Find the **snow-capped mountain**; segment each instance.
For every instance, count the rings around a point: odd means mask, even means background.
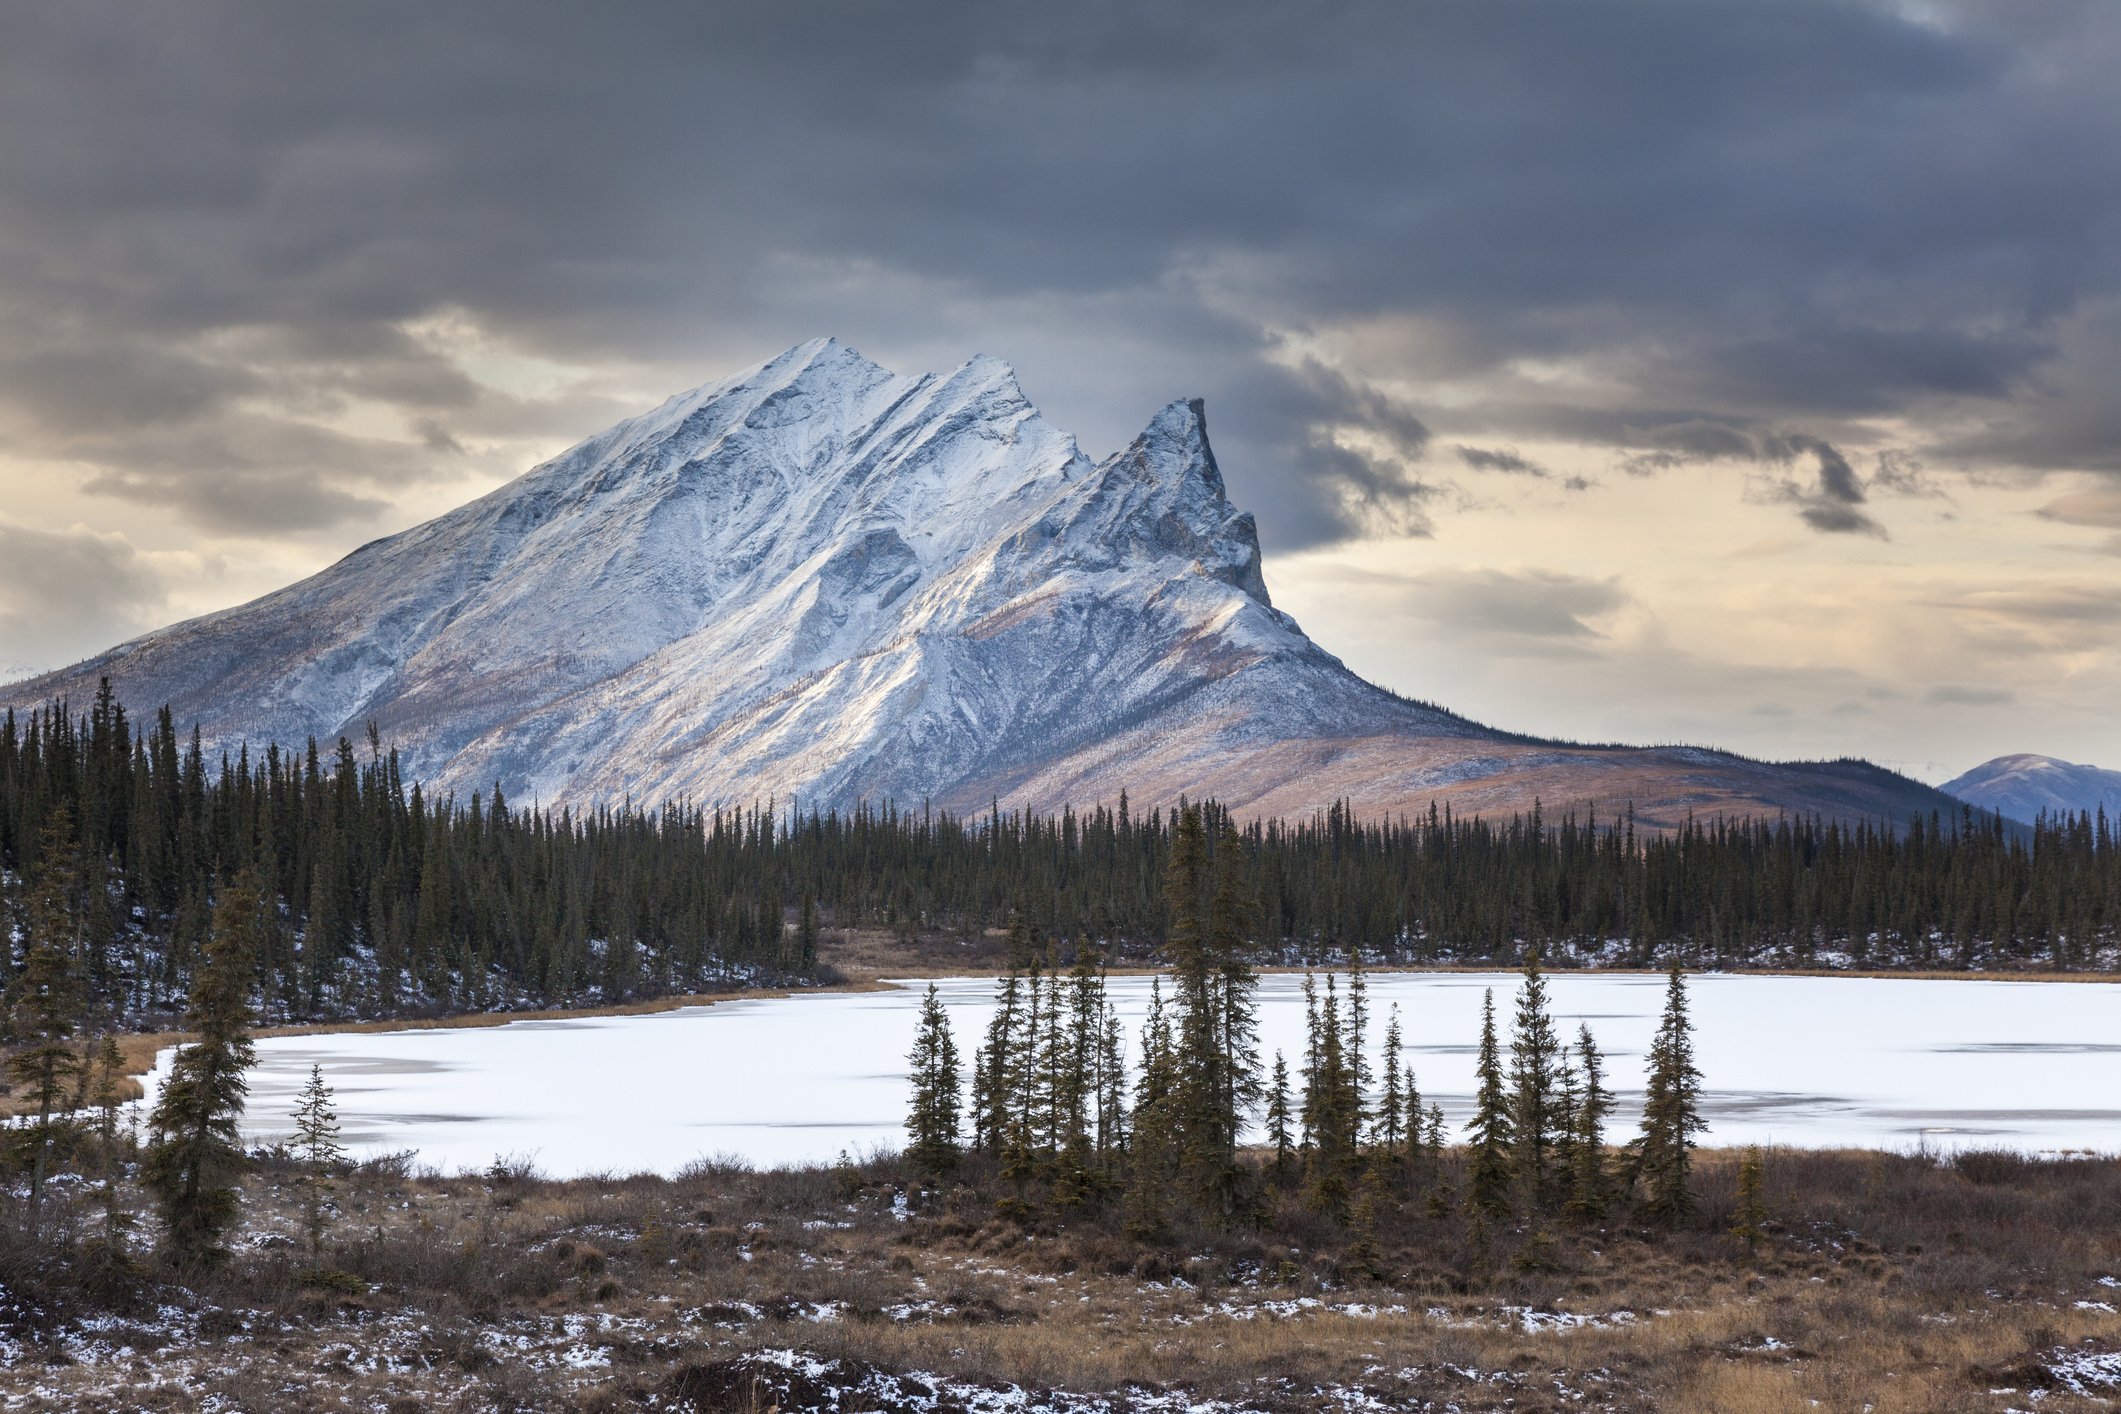
[[[151,633],[78,666],[0,691],[18,709],[65,696],[82,703],[106,674],[136,714],[166,702],[219,748],[361,735],[373,721],[416,777],[459,795],[499,784],[516,801],[800,800],[803,804],[1084,805],[1129,791],[1143,804],[1212,793],[1247,814],[1300,815],[1342,796],[1367,809],[1511,808],[1546,802],[1634,803],[1645,818],[1784,809],[1890,816],[1943,803],[1929,788],[1860,762],[1769,766],[1698,749],[1580,748],[1513,738],[1365,683],[1270,604],[1252,518],[1229,506],[1198,401],[1168,403],[1125,451],[1095,463],[1027,401],[1008,365],[980,357],[945,375],[897,376],[831,339],[815,341],[616,426],[484,497],[412,530],[366,545],[316,576],[245,605]]]
[[[2121,772],[2023,752],[1995,758],[1969,770],[1940,788],[1948,794],[1986,810],[1995,810],[2012,819],[2031,824],[2042,815],[2072,815],[2105,811],[2110,817],[2121,821]]]

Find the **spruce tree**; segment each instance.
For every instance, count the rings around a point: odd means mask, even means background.
[[[195,975],[188,1020],[198,1039],[179,1049],[150,1119],[150,1140],[142,1177],[158,1203],[168,1249],[179,1263],[216,1261],[223,1255],[218,1241],[237,1216],[238,1200],[233,1181],[245,1163],[238,1128],[248,1090],[246,1073],[256,1060],[248,1032],[251,976],[267,907],[256,874],[247,870],[221,888],[204,962]]]
[[[995,1007],[985,1040],[975,1056],[973,1103],[976,1147],[982,1152],[1000,1155],[1013,1136],[1012,1103],[1016,1082],[1012,1069],[1018,1051],[1019,1035],[1023,1028],[1022,1009],[1023,982],[1014,961],[1009,972],[998,982]]]
[[[909,1140],[908,1159],[923,1173],[938,1178],[954,1171],[960,1161],[960,1109],[958,1053],[948,1018],[935,984],[931,983],[925,993],[915,1039],[909,1058],[913,1091],[907,1122]]]
[[[1603,1216],[1609,1200],[1610,1184],[1607,1176],[1605,1122],[1612,1109],[1613,1099],[1603,1086],[1603,1058],[1587,1023],[1580,1025],[1577,1051],[1582,1082],[1574,1113],[1574,1131],[1570,1148],[1569,1200],[1566,1207],[1571,1215],[1585,1221],[1594,1221]]]
[[[1476,1108],[1468,1133],[1468,1198],[1477,1212],[1499,1218],[1509,1215],[1513,1169],[1511,1158],[1514,1139],[1510,1094],[1505,1084],[1494,1017],[1492,989],[1484,995],[1481,1036],[1478,1050]]]
[[[1207,945],[1216,973],[1217,1041],[1221,1049],[1216,1121],[1220,1149],[1217,1170],[1212,1179],[1215,1199],[1226,1220],[1237,1215],[1241,1171],[1237,1158],[1237,1140],[1246,1116],[1260,1098],[1261,1081],[1257,1051],[1257,977],[1251,962],[1251,939],[1257,908],[1249,878],[1245,844],[1226,815],[1212,862],[1213,890],[1207,917]]]
[[[1283,1181],[1287,1175],[1294,1147],[1291,1124],[1289,1080],[1286,1062],[1282,1052],[1277,1049],[1272,1070],[1266,1113],[1267,1138],[1274,1151],[1273,1170],[1276,1182]]]
[[[1528,951],[1512,1027],[1510,1073],[1511,1163],[1528,1210],[1545,1208],[1554,1189],[1554,1153],[1560,1132],[1558,1087],[1560,1050],[1551,1015],[1537,948]]]
[[[1217,945],[1203,908],[1209,868],[1205,827],[1199,806],[1187,806],[1180,812],[1167,863],[1164,893],[1170,921],[1165,948],[1171,967],[1176,1023],[1174,1062],[1175,1093],[1170,1125],[1178,1150],[1181,1182],[1198,1207],[1225,1220],[1233,1213],[1235,1195],[1231,1179],[1236,1129],[1231,1104],[1233,1078],[1227,1073]]]
[[[807,889],[802,896],[797,927],[796,944],[797,953],[796,960],[798,970],[805,976],[813,975],[817,969],[820,927],[816,897]]]
[[[1349,1254],[1351,1265],[1373,1279],[1382,1278],[1381,1244],[1394,1204],[1384,1176],[1382,1160],[1374,1159],[1364,1166],[1364,1173],[1358,1185],[1350,1220],[1354,1239]]]
[[[1441,1218],[1449,1214],[1452,1201],[1451,1187],[1441,1161],[1446,1139],[1446,1124],[1440,1104],[1432,1102],[1429,1107],[1423,1146],[1426,1152],[1426,1164],[1430,1189],[1428,1208],[1431,1217]]]
[[[1390,1164],[1403,1158],[1402,1140],[1404,1133],[1405,1081],[1401,1061],[1403,1042],[1398,1006],[1395,1002],[1390,1012],[1384,1038],[1385,1052],[1382,1087],[1372,1125],[1371,1140],[1383,1160]]]
[[[8,1058],[7,1068],[11,1081],[25,1093],[35,1110],[34,1121],[17,1132],[31,1167],[30,1202],[32,1229],[40,1227],[42,1200],[51,1157],[58,1136],[72,1125],[65,1112],[83,1066],[71,1043],[79,1001],[70,955],[63,938],[52,934],[50,913],[38,908],[39,921],[33,922],[25,969],[17,981],[16,1032],[26,1043]]]
[[[294,1151],[302,1167],[304,1223],[313,1263],[319,1258],[327,1221],[326,1207],[331,1173],[346,1155],[339,1138],[340,1128],[331,1087],[324,1082],[320,1066],[313,1063],[311,1076],[300,1094],[293,1115],[295,1122]]]
[[[106,1032],[93,1050],[95,1078],[91,1096],[96,1111],[97,1163],[101,1185],[102,1230],[90,1241],[88,1257],[97,1284],[107,1290],[118,1287],[133,1273],[128,1240],[136,1220],[125,1200],[122,1182],[125,1151],[131,1147],[129,1134],[121,1141],[119,1114],[126,1099],[123,1055],[115,1038]]]
[[[1055,1204],[1061,1207],[1079,1206],[1096,1196],[1100,1185],[1095,1112],[1102,1094],[1099,1079],[1101,1030],[1107,1001],[1102,969],[1087,939],[1079,940],[1067,983],[1064,1024],[1058,1013],[1052,1030],[1056,1033],[1052,1059],[1057,1158]]]
[[[1428,1170],[1424,1138],[1425,1102],[1419,1088],[1416,1074],[1410,1065],[1405,1069],[1404,1078],[1405,1097],[1404,1101],[1405,1171],[1411,1183],[1419,1183]]]
[[[1144,1242],[1162,1242],[1169,1234],[1169,1191],[1177,1172],[1180,1156],[1174,1114],[1179,1102],[1178,1077],[1175,1072],[1174,1042],[1162,998],[1160,979],[1153,979],[1149,1014],[1142,1034],[1142,1062],[1135,1092],[1125,1207],[1125,1227],[1129,1234]]]
[[[8,1077],[34,1102],[35,1118],[16,1138],[27,1147],[31,1173],[30,1203],[32,1231],[41,1228],[42,1199],[55,1144],[73,1125],[63,1112],[86,1079],[86,1069],[70,1043],[83,1004],[81,942],[83,934],[79,849],[72,807],[63,801],[50,811],[39,834],[37,878],[27,901],[28,935],[24,971],[15,981],[15,1034],[21,1046],[7,1061]]]
[[[1764,1168],[1759,1148],[1750,1146],[1745,1153],[1738,1172],[1737,1200],[1730,1232],[1745,1245],[1749,1257],[1756,1255],[1760,1244],[1765,1238],[1767,1216],[1763,1194]]]
[[[1699,1109],[1701,1074],[1694,1065],[1691,1022],[1688,1015],[1683,973],[1676,951],[1670,963],[1665,1008],[1649,1054],[1644,1113],[1634,1162],[1649,1213],[1667,1221],[1676,1221],[1691,1214],[1695,1205],[1690,1185],[1693,1136],[1706,1128]]]
[[[1108,1189],[1115,1183],[1126,1148],[1128,1118],[1123,1030],[1116,1007],[1108,1000],[1104,1007],[1102,1030],[1098,1048],[1098,1088],[1097,1143],[1101,1180]]]
[[[1359,1094],[1355,1087],[1353,1069],[1345,1049],[1348,1033],[1343,1029],[1335,980],[1329,973],[1325,1000],[1319,1014],[1319,1058],[1305,1106],[1311,1131],[1311,1144],[1307,1154],[1306,1188],[1308,1201],[1314,1209],[1341,1219],[1347,1215],[1358,1158]]]

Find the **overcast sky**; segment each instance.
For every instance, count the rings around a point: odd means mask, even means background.
[[[481,492],[624,415],[825,332],[902,371],[947,368],[980,351],[1014,362],[1028,394],[1096,456],[1119,447],[1170,397],[1200,395],[1234,499],[1258,513],[1272,592],[1323,644],[1378,681],[1509,728],[1588,740],[1706,741],[1770,757],[1862,754],[1934,780],[2011,750],[2121,763],[2121,4],[2086,3],[1586,3],[957,5],[881,4],[15,4],[0,4],[0,671],[56,666],[158,624],[246,599]]]

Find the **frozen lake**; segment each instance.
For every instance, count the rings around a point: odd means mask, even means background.
[[[261,1039],[246,1130],[255,1141],[288,1134],[292,1099],[315,1062],[335,1089],[346,1140],[357,1153],[409,1149],[443,1171],[484,1167],[499,1155],[528,1155],[550,1175],[675,1169],[700,1155],[733,1155],[760,1166],[812,1161],[899,1144],[907,1095],[904,1066],[924,982],[896,990],[740,1001],[643,1016],[524,1021],[500,1026]],[[1902,1148],[1975,1146],[2121,1151],[2121,989],[2108,984],[1700,975],[1689,982],[1711,1127],[1704,1143]],[[1481,994],[1492,987],[1503,1028],[1519,982],[1515,974],[1371,974],[1373,1055],[1392,1005],[1400,1007],[1407,1062],[1455,1129],[1470,1113]],[[1633,1134],[1644,1052],[1663,1001],[1660,976],[1559,974],[1549,979],[1558,1028],[1572,1039],[1580,1019],[1593,1027],[1621,1102],[1615,1138]],[[1263,1054],[1284,1050],[1294,1076],[1304,1041],[1300,977],[1274,974],[1261,980]],[[966,1067],[990,1014],[991,978],[940,981]],[[1111,979],[1133,1057],[1149,991],[1146,976]]]

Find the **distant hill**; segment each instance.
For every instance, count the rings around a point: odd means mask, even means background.
[[[2121,772],[2034,754],[2013,754],[1989,760],[1940,787],[1948,795],[2028,824],[2042,814],[2078,814],[2103,810],[2110,816],[2121,820]]]
[[[1597,747],[1531,740],[1390,693],[1358,677],[1269,601],[1253,518],[1229,505],[1199,401],[1169,402],[1127,449],[1094,461],[1028,401],[1006,363],[979,357],[946,374],[896,375],[833,340],[817,340],[611,428],[486,496],[254,602],[149,634],[72,668],[0,690],[0,704],[30,708],[62,695],[85,705],[105,674],[135,714],[169,703],[180,726],[200,723],[209,749],[361,736],[371,720],[401,752],[407,774],[460,796],[500,784],[515,801],[747,803],[771,798],[824,808],[870,802],[981,811],[992,801],[1044,811],[1132,797],[1138,809],[1211,794],[1245,817],[1301,817],[1345,799],[1361,814],[1425,811],[1433,801],[1466,813],[1633,805],[1642,824],[1783,812],[1896,820],[1957,806],[1928,786],[1860,760],[1772,765],[1709,749]]]

